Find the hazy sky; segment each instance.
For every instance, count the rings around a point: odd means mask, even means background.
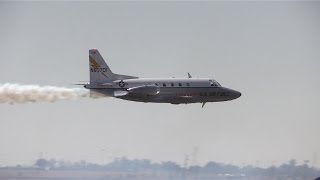
[[[88,48],[98,48],[114,72],[142,77],[187,77],[187,71],[195,77],[212,77],[225,86],[242,92],[241,98],[229,102],[209,103],[202,109],[200,104],[182,105],[139,103],[110,98],[96,99],[83,99],[50,103],[39,103],[12,105],[0,103],[0,165],[30,164],[39,157],[76,161],[83,160],[100,163],[107,162],[116,157],[126,156],[130,158],[148,158],[157,162],[171,160],[182,164],[186,155],[191,155],[197,146],[196,161],[201,165],[211,160],[221,162],[239,164],[256,164],[265,165],[278,164],[293,158],[302,161],[307,159],[320,165],[320,141],[319,136],[320,118],[320,80],[320,2],[106,2],[0,2],[0,46],[1,60],[0,83],[11,83],[52,85],[66,87],[73,87],[71,83],[88,80]]]

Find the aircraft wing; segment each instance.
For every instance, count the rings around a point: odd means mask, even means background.
[[[126,89],[127,90],[122,90],[116,91],[114,92],[114,96],[119,97],[128,95],[137,96],[151,96],[159,94],[160,90],[159,86],[151,85],[145,85],[141,86],[138,86]]]

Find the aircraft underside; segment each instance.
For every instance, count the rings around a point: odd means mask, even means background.
[[[153,95],[134,95],[130,94],[122,96],[117,97],[113,94],[118,91],[124,91],[124,89],[118,88],[106,88],[102,89],[91,89],[92,92],[105,96],[113,97],[126,100],[141,102],[165,103],[178,104],[198,103],[207,102],[214,102],[225,101],[234,99],[234,95],[224,89],[226,88],[187,88],[189,89],[183,88],[160,88],[159,94]]]

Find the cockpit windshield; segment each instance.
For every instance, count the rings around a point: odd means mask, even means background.
[[[216,81],[212,79],[210,79],[209,82],[210,82],[210,86],[217,87],[221,87],[221,85]]]

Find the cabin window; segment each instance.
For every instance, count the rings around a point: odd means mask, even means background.
[[[172,88],[174,85],[174,83],[171,83]]]
[[[163,83],[163,87],[166,87],[166,85],[167,84]]]
[[[182,84],[180,83],[177,85],[182,86]]]
[[[190,84],[188,83],[185,84],[188,86],[190,86]]]
[[[202,92],[200,92],[199,95],[202,96]]]
[[[203,96],[207,96],[207,92],[205,92],[204,91]]]

